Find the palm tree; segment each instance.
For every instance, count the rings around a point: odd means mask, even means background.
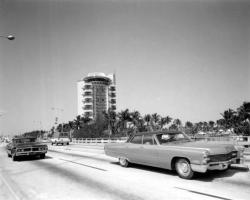
[[[140,111],[133,111],[135,112],[131,112],[130,115],[131,121],[135,132],[136,131],[137,131],[140,125],[141,125],[140,121],[142,118],[140,113],[138,112]]]
[[[160,127],[160,130],[162,130],[164,126],[169,124],[171,122],[172,118],[171,119],[168,115],[167,117],[161,117],[160,121],[158,123]]]
[[[237,119],[233,119],[236,121],[237,120],[236,126],[234,128],[237,133],[237,134],[250,135],[250,102],[244,102],[242,106],[240,106],[237,110]]]
[[[148,131],[153,131],[153,130],[151,122],[152,118],[150,114],[146,114],[143,119],[144,119],[145,123],[146,121],[146,126]]]
[[[235,123],[234,119],[235,119],[234,117],[236,113],[234,110],[230,109],[227,110],[222,113],[221,114],[225,121],[225,128],[227,129],[232,127],[233,125],[234,127],[234,121]]]
[[[168,116],[166,117],[167,123],[167,124],[171,123],[172,119],[170,116]]]
[[[75,118],[77,119],[74,119],[75,128],[78,130],[81,128],[81,116],[79,115]]]
[[[180,127],[182,124],[181,120],[177,118],[178,119],[173,120],[175,121],[172,123],[176,125],[178,130],[180,129]]]
[[[122,111],[119,113],[118,114],[119,123],[120,127],[122,130],[123,131],[127,129],[127,124],[130,120],[131,122],[131,117],[128,109],[127,109],[123,111]],[[126,135],[127,137],[127,133],[126,131]]]
[[[155,124],[156,124],[160,121],[161,117],[159,114],[155,113],[151,115],[152,122]]]
[[[160,125],[158,124],[161,118],[161,116],[159,114],[155,113],[151,115],[151,125],[154,130],[156,130],[160,128]]]
[[[214,129],[215,122],[214,121],[210,121],[208,122],[209,128],[209,130],[211,131],[215,130]]]
[[[91,121],[93,120],[90,118],[90,114],[86,113],[85,113],[83,117],[81,117],[81,121],[83,124],[83,125],[87,124]]]
[[[108,109],[108,111],[103,113],[104,114],[104,118],[107,122],[108,124],[108,128],[110,132],[110,136],[115,134],[117,131],[117,119],[116,121],[117,116],[116,112],[111,109]]]
[[[243,106],[248,104],[245,103],[237,109],[237,113],[241,121],[245,121],[246,120],[250,121],[250,112],[247,112],[247,106]]]
[[[151,115],[150,114],[146,114],[144,117],[144,119],[147,124],[147,126],[149,126],[151,119]]]
[[[205,120],[203,123],[203,131],[206,132],[209,130],[208,124]]]
[[[193,127],[193,123],[189,121],[188,120],[185,124],[185,127],[189,129],[191,129]]]

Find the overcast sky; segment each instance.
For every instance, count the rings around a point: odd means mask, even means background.
[[[190,1],[124,0],[24,0],[0,0],[0,35],[12,33],[17,37],[13,42],[0,37],[0,110],[3,114],[0,118],[0,133],[18,133],[40,128],[47,129],[53,125],[56,116],[62,121],[66,122],[73,119],[77,114],[77,93],[76,82],[91,72],[117,73],[117,105],[118,111],[128,108],[132,111],[137,110],[144,114],[157,112],[162,115],[169,115],[174,118],[179,118],[184,122],[188,120],[194,122],[220,119],[220,113],[229,108],[237,109],[244,101],[250,101],[250,8],[250,1],[233,1],[211,0]],[[63,112],[52,111],[51,107],[64,108]]]

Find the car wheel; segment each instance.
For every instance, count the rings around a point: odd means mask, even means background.
[[[181,158],[182,159],[178,159],[175,163],[175,168],[179,176],[180,177],[184,179],[191,179],[193,177],[194,173],[191,168],[189,161],[187,159]]]
[[[40,158],[43,159],[45,158],[45,154],[40,154]]]
[[[129,165],[129,163],[127,159],[125,158],[121,158],[123,157],[119,158],[119,164],[123,167],[128,167]]]
[[[66,144],[69,145],[69,142]]]
[[[8,157],[11,157],[10,153],[9,155],[8,153]]]

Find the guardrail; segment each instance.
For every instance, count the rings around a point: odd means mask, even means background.
[[[201,141],[206,141],[211,142],[209,141],[220,142],[231,142],[235,144],[246,146],[250,146],[250,136],[224,136],[210,137],[207,136],[203,137],[197,137],[193,138],[193,139]]]
[[[125,137],[123,138],[81,138],[75,139],[77,138],[72,138],[72,143],[74,144],[89,143],[95,143],[93,144],[102,143],[121,143],[126,141],[128,139]]]
[[[203,141],[212,142],[210,141],[217,142],[231,142],[238,145],[246,146],[250,146],[250,136],[221,136],[211,137],[206,136],[202,137],[194,137],[193,139],[197,140],[198,141]],[[72,138],[72,142],[73,144],[90,143],[96,144],[99,143],[121,143],[126,141],[128,139],[125,137],[121,137],[123,138]]]

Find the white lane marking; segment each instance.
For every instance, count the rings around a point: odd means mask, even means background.
[[[9,184],[4,177],[0,174],[0,177],[1,179],[7,187],[8,189],[16,200],[21,200],[17,195]]]

